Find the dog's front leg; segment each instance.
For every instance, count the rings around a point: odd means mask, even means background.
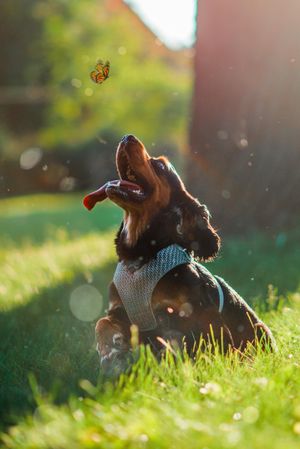
[[[95,328],[97,344],[97,350],[99,354],[101,367],[104,374],[108,376],[116,377],[128,368],[130,359],[130,328],[128,323],[123,323],[117,320],[112,315],[99,320],[97,323]]]

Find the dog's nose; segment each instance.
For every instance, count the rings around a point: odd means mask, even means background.
[[[124,143],[135,142],[137,141],[137,139],[134,135],[128,134],[126,135],[124,135],[121,141]]]

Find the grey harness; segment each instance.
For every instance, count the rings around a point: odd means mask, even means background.
[[[139,327],[143,331],[156,329],[157,325],[156,319],[153,313],[151,302],[154,289],[158,282],[164,275],[177,266],[187,263],[200,266],[189,253],[177,244],[172,244],[158,252],[155,258],[151,259],[150,263],[144,264],[141,268],[137,269],[129,267],[123,262],[119,262],[116,269],[113,280],[128,316],[131,322]],[[201,269],[205,271],[209,278],[213,280],[218,290],[219,298],[219,311],[221,314],[224,304],[224,295],[221,287],[219,283],[206,268],[201,265]]]

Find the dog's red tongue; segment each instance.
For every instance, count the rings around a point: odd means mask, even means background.
[[[102,187],[95,191],[89,194],[84,197],[83,202],[84,206],[89,210],[90,210],[94,207],[97,202],[99,202],[103,201],[107,196],[105,189],[106,190],[107,183],[102,186]]]
[[[117,179],[119,180],[110,181],[106,183],[101,187],[97,190],[89,194],[84,197],[83,202],[84,206],[89,210],[90,210],[94,207],[97,202],[100,202],[106,199],[108,195],[107,194],[106,190],[110,187],[124,188],[128,190],[141,190],[141,187],[138,185],[128,181]]]

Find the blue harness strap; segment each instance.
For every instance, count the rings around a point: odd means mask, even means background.
[[[159,281],[163,276],[174,268],[182,264],[191,263],[201,266],[217,286],[219,295],[219,312],[223,310],[224,297],[222,289],[217,280],[213,277],[209,271],[195,261],[183,248],[176,244],[172,244],[158,252],[155,258],[151,259],[149,263],[145,264],[140,269],[132,270],[123,262],[118,263],[113,279],[115,285],[129,318],[132,323],[137,325],[141,331],[152,330],[158,326],[151,305],[152,295],[155,287]]]
[[[208,277],[213,279],[213,281],[216,286],[218,291],[219,301],[219,305],[218,309],[219,313],[222,313],[224,305],[224,294],[221,286],[216,277],[211,274],[203,265],[193,259],[193,263],[201,269],[202,273],[205,272],[205,273]]]

